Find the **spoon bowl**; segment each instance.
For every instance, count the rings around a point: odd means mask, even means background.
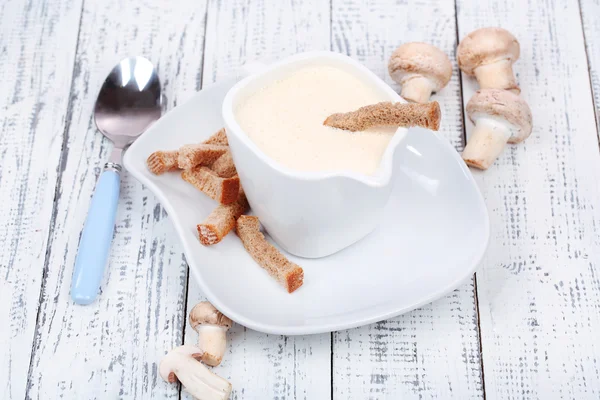
[[[151,62],[143,57],[124,58],[112,70],[101,87],[94,109],[94,120],[99,131],[115,144],[109,159],[105,166],[96,186],[84,227],[82,232],[72,280],[71,297],[78,304],[91,304],[98,295],[112,239],[119,195],[121,164],[121,157],[123,149],[130,144],[161,116],[161,90],[159,78]]]
[[[131,143],[161,116],[161,91],[160,82],[152,63],[144,57],[125,58],[110,72],[101,89],[94,110],[94,117],[96,125],[102,134],[118,145],[125,146]]]

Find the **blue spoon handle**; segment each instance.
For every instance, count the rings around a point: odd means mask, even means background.
[[[74,271],[72,279],[71,296],[75,303],[85,305],[92,303],[98,295],[106,264],[113,235],[120,188],[120,166],[109,162],[105,167],[97,183],[80,240],[78,253],[76,258]]]

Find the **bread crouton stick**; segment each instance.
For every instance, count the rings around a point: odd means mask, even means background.
[[[173,170],[178,169],[178,156],[179,152],[177,150],[173,151],[157,151],[153,153],[148,157],[147,161],[147,165],[150,171],[155,175],[159,175],[165,172]]]
[[[236,201],[239,192],[240,186],[239,178],[237,176],[230,178],[222,178],[217,175],[207,167],[196,167],[189,170],[184,170],[182,173],[182,178],[210,197],[222,204],[230,204]]]
[[[236,231],[247,251],[257,263],[282,285],[289,293],[293,292],[303,284],[303,269],[296,264],[291,262],[280,252],[266,240],[260,229],[260,223],[258,217],[241,215],[236,222]]]
[[[183,145],[179,150],[177,162],[180,169],[190,169],[199,165],[203,165],[207,166],[215,162],[217,159],[228,151],[228,147],[224,145],[207,144]]]
[[[222,128],[201,143],[205,144],[222,145],[227,146],[228,144],[225,128]]]
[[[236,221],[241,215],[249,209],[249,205],[243,190],[240,189],[238,199],[234,203],[227,205],[220,205],[214,209],[208,217],[202,223],[197,225],[198,234],[201,243],[206,246],[218,243],[235,227]]]
[[[190,165],[193,162],[186,163],[186,161],[182,162],[183,167],[179,167],[180,148],[179,150],[167,151],[158,151],[154,152],[148,157],[147,162],[148,167],[151,172],[158,175],[168,171],[191,168],[200,164]],[[201,143],[205,145],[209,145],[228,146],[228,143],[224,127],[222,128]],[[197,145],[187,145],[182,147],[185,153],[184,158],[190,157],[190,154],[186,152],[194,146],[199,146]],[[208,161],[205,161],[203,164],[209,165],[225,152],[223,151],[219,156],[213,157]]]
[[[237,171],[232,158],[231,152],[229,150],[217,159],[209,168],[214,171],[217,175],[224,178],[228,178],[237,175]]]
[[[424,104],[410,103],[402,103],[383,102],[372,105],[365,106],[351,112],[331,114],[324,122],[324,125],[351,131],[362,131],[372,127],[407,127],[418,126],[437,131],[439,127],[441,115],[439,104],[436,102],[432,102]]]

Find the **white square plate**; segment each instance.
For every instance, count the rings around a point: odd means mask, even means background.
[[[250,258],[235,233],[231,233],[220,243],[210,247],[202,246],[197,237],[196,226],[217,206],[213,201],[182,180],[177,172],[154,176],[146,167],[146,158],[156,150],[175,149],[184,144],[199,142],[223,126],[221,111],[222,99],[237,80],[232,78],[202,90],[184,104],[174,109],[149,128],[125,153],[124,164],[128,171],[157,195],[176,228],[192,273],[207,298],[226,315],[244,326],[267,333],[295,335],[327,332],[364,325],[401,314],[437,299],[456,288],[473,274],[485,251],[489,236],[489,221],[484,201],[468,169],[455,150],[444,139],[429,131],[421,129],[410,129],[395,158],[394,173],[394,189],[380,226],[366,238],[334,255],[319,259],[289,258],[303,267],[305,272],[304,286],[290,295]]]

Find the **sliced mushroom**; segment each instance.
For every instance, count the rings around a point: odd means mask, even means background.
[[[492,88],[508,90],[518,94],[520,90],[513,72],[512,65],[520,56],[520,45],[516,38],[505,29],[493,27],[486,27],[472,32],[461,41],[457,49],[458,65],[465,74],[475,76],[481,88]]]
[[[468,165],[485,170],[494,162],[507,143],[519,143],[528,137],[532,130],[532,115],[528,104],[520,97],[512,92],[496,89],[483,89],[476,92],[467,105],[468,116],[475,125],[473,132],[466,145],[462,157]]]
[[[232,320],[223,314],[218,310],[208,301],[204,301],[197,304],[191,311],[189,317],[189,321],[192,328],[198,332],[198,347],[203,350],[202,360],[206,365],[216,366],[220,364],[224,355],[226,347],[226,332],[232,325]]]
[[[231,384],[226,380],[213,373],[198,360],[202,357],[202,352],[194,346],[184,345],[171,350],[162,360],[159,367],[159,372],[163,380],[174,384],[178,379],[186,390],[197,399],[204,400],[223,400],[228,399],[232,389]]]
[[[402,85],[401,96],[409,101],[420,103],[424,103],[428,102],[432,92],[437,92],[447,85],[452,75],[452,65],[446,54],[436,47],[427,43],[415,42],[411,42],[402,45],[396,49],[390,58],[388,66],[389,73],[393,80]]]

